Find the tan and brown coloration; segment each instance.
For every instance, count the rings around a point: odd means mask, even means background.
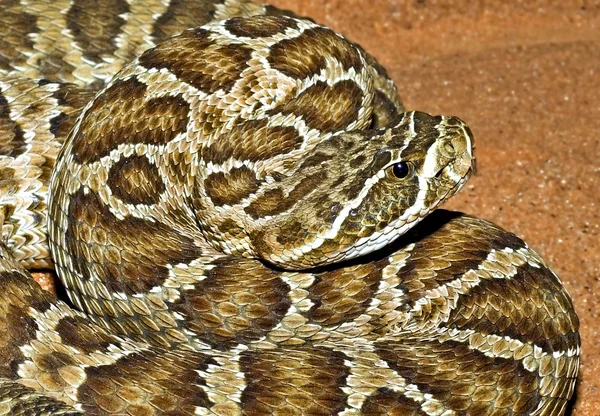
[[[0,210],[5,245],[0,245],[0,414],[342,415],[377,414],[451,415],[562,415],[578,373],[578,322],[569,297],[555,275],[523,241],[485,221],[450,212],[430,212],[460,189],[473,170],[472,134],[458,118],[405,111],[393,85],[377,62],[359,47],[329,29],[286,12],[241,0],[165,1],[38,1],[35,6],[17,0],[0,3],[0,22],[14,29],[0,38]],[[24,269],[54,266],[75,308],[41,290]]]

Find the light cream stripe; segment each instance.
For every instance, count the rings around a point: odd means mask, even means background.
[[[446,409],[444,405],[430,394],[421,392],[417,386],[409,383],[393,369],[373,351],[373,347],[368,341],[359,339],[354,341],[354,345],[345,349],[338,346],[332,348],[343,353],[352,359],[344,362],[351,372],[346,379],[346,386],[341,388],[347,395],[348,406],[339,415],[344,416],[358,416],[367,399],[377,393],[379,389],[386,388],[399,393],[415,401],[415,407],[430,416],[449,416],[457,414],[450,410]]]
[[[88,353],[83,353],[73,346],[65,345],[56,329],[61,319],[68,317],[82,318],[92,324],[86,316],[67,307],[64,303],[61,302],[52,306],[43,313],[29,307],[29,316],[33,318],[37,326],[36,338],[19,348],[26,360],[18,366],[18,374],[21,378],[20,383],[75,407],[81,411],[81,405],[78,398],[78,388],[86,382],[85,368],[106,365],[112,365],[124,357],[150,350],[149,346],[141,343],[125,341],[117,336],[112,336],[116,343],[108,346],[108,352],[99,351]],[[68,382],[63,389],[58,391],[47,391],[39,380],[45,379],[40,373],[40,369],[36,364],[36,358],[55,352],[62,353],[72,358],[77,364],[63,367],[57,372],[68,371]],[[78,382],[74,384],[76,377]]]
[[[472,269],[453,280],[428,291],[417,301],[407,315],[407,325],[401,329],[406,330],[413,330],[437,327],[442,322],[446,322],[452,310],[456,308],[460,296],[466,294],[474,287],[478,286],[483,280],[498,279],[510,279],[518,273],[518,268],[525,264],[529,264],[533,267],[540,267],[537,259],[527,247],[516,250],[508,247],[501,250],[492,250],[480,264],[477,270]],[[434,311],[437,315],[436,317],[429,311]]]

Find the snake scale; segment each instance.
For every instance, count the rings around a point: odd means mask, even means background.
[[[579,365],[578,320],[571,300],[557,277],[521,239],[484,220],[435,208],[461,188],[474,169],[473,136],[460,119],[405,110],[386,71],[365,50],[329,29],[289,12],[238,0],[5,0],[0,2],[0,213],[3,237],[0,253],[0,413],[22,415],[361,415],[562,415],[573,392]],[[55,270],[67,293],[58,297],[41,289],[28,270]]]

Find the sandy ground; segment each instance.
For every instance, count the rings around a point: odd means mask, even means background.
[[[491,220],[521,236],[550,263],[572,295],[581,322],[582,352],[581,374],[570,415],[600,415],[600,341],[599,337],[600,288],[600,1],[550,0],[497,1],[443,0],[270,0],[270,4],[289,9],[332,27],[362,45],[384,65],[396,83],[407,108],[438,114],[457,115],[469,123],[476,138],[478,174],[446,207],[463,211]]]

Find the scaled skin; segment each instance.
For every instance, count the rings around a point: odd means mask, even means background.
[[[383,130],[344,133],[318,145],[285,177],[273,183],[266,192],[281,189],[283,193],[299,201],[281,214],[254,221],[252,216],[246,217],[246,225],[257,256],[285,269],[303,269],[354,258],[371,252],[395,240],[435,208],[445,199],[457,192],[471,174],[474,161],[472,148],[473,140],[469,129],[460,119],[452,117],[435,117],[419,112],[409,112],[402,115],[395,126]],[[393,166],[399,163],[406,163],[408,168],[407,177],[395,177]],[[304,193],[293,192],[304,187]]]

